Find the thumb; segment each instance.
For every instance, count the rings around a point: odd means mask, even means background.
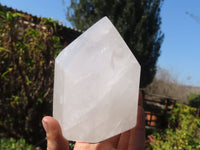
[[[62,133],[61,128],[57,120],[56,121],[53,117],[47,116],[43,118],[42,121],[43,126],[46,132],[47,142],[47,149],[50,150],[69,150],[69,145],[67,140],[63,137]]]

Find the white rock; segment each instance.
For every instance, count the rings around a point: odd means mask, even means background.
[[[54,97],[53,100],[53,115],[60,123],[64,137],[69,140],[96,143],[121,133],[132,128],[136,125],[139,85],[140,71],[140,66],[128,47],[107,17],[105,17],[97,22],[62,51],[57,57],[55,61]]]

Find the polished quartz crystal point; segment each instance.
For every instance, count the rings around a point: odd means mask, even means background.
[[[57,57],[55,61],[54,97],[53,98],[53,115],[60,123],[64,137],[69,140],[94,143],[99,142],[133,128],[136,124],[140,73],[140,66],[136,59],[118,32],[106,16],[92,26],[62,51]]]

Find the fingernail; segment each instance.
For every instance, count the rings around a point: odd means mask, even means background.
[[[48,132],[48,120],[45,118],[43,118],[42,121],[43,126],[46,132]]]

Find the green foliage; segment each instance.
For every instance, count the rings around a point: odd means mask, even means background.
[[[155,141],[151,143],[152,148],[158,150],[199,150],[200,148],[200,118],[196,117],[197,109],[184,105],[180,104],[176,104],[176,108],[173,109],[171,117],[169,119],[169,127],[164,133],[160,132],[154,135],[154,139]]]
[[[77,29],[85,30],[89,27],[95,22],[104,16],[108,16],[116,27],[142,66],[141,77],[141,87],[145,86],[151,82],[156,72],[156,63],[158,58],[160,54],[160,47],[163,40],[163,35],[160,30],[161,19],[160,16],[160,7],[163,0],[104,0],[98,1],[100,0],[71,0],[71,4],[68,8],[67,13],[67,18]]]
[[[28,145],[24,139],[22,139],[16,140],[12,138],[10,139],[2,138],[0,141],[0,149],[3,150],[34,150],[33,146],[32,145]]]
[[[75,142],[71,141],[69,141],[69,150],[73,150],[75,145]]]
[[[55,26],[56,22],[51,19],[41,19],[36,25],[30,16],[18,13],[14,13],[9,11],[0,11],[0,86],[0,115],[0,137],[13,137],[17,139],[24,138],[29,142],[36,143],[44,138],[45,134],[41,124],[41,120],[44,115],[51,115],[52,109],[52,99],[54,60],[56,56],[62,48],[60,44],[60,38],[55,35],[56,31]]]
[[[199,108],[200,106],[200,94],[195,93],[191,93],[189,96],[189,105],[193,107]]]

